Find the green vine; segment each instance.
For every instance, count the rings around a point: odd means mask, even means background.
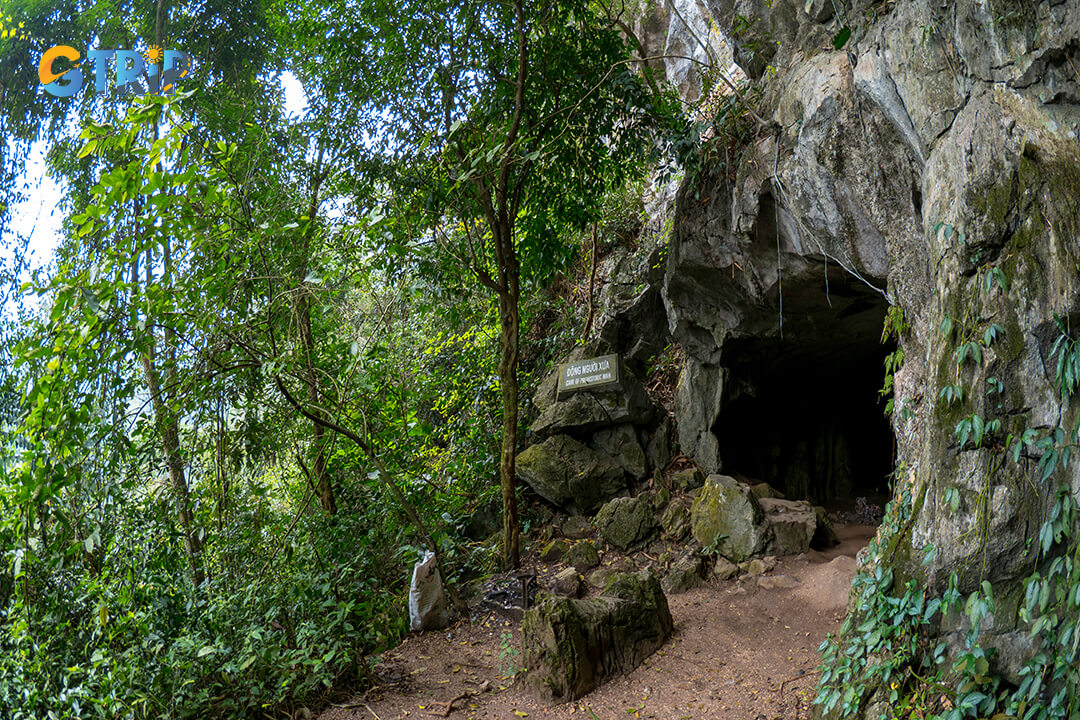
[[[902,335],[906,334],[909,329],[909,325],[904,317],[903,309],[899,306],[890,306],[886,314],[883,330],[880,342],[884,344],[890,340],[895,340],[897,344],[896,349],[886,357],[884,362],[885,374],[883,387],[879,392],[879,396],[886,399],[886,406],[884,411],[887,416],[891,415],[894,409],[894,376],[903,364],[904,358],[904,352],[900,341]]]
[[[884,523],[852,585],[853,607],[837,636],[830,636],[820,648],[824,658],[816,701],[824,715],[955,720],[971,717],[1001,717],[1035,720],[1080,717],[1080,510],[1067,482],[1051,482],[1058,470],[1066,470],[1080,443],[1080,423],[1041,431],[1028,427],[1000,438],[1003,422],[972,412],[963,417],[954,428],[959,450],[984,448],[993,452],[990,474],[999,473],[1008,461],[1024,468],[1033,462],[1043,490],[1053,497],[1035,543],[1035,570],[1025,581],[1020,620],[1035,643],[1035,654],[1022,670],[1019,687],[1007,684],[991,670],[992,652],[980,644],[981,630],[996,608],[993,585],[985,579],[965,598],[960,592],[957,572],[950,575],[945,591],[937,596],[913,579],[898,587],[890,564],[920,507],[913,499],[912,481],[901,485],[889,505]],[[966,364],[982,367],[984,353],[1006,333],[1002,327],[979,313],[961,319],[954,356],[956,380],[941,389],[939,397],[948,406],[971,397],[960,374]],[[1080,391],[1080,338],[1074,338],[1066,321],[1055,315],[1059,335],[1049,351],[1064,411],[1075,407]],[[988,268],[974,290],[979,295],[1008,291],[1008,281],[1000,267]],[[962,649],[950,648],[941,637],[941,627],[948,617],[950,625],[963,616],[968,623]],[[1002,407],[1005,384],[997,377],[985,378],[985,393]],[[959,509],[960,489],[953,485],[946,490],[944,500],[954,513]],[[887,362],[885,392],[892,390],[891,373],[899,364]],[[955,321],[946,316],[940,329],[951,338]],[[924,566],[933,561],[936,550],[931,546],[924,548]]]

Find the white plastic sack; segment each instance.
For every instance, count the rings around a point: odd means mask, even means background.
[[[410,627],[412,631],[446,628],[449,624],[449,619],[443,587],[434,552],[428,551],[420,562],[415,563],[413,572],[409,596]]]

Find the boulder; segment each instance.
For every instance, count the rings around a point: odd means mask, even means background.
[[[573,539],[582,539],[592,536],[595,532],[595,528],[587,517],[579,515],[574,515],[567,518],[562,525],[562,533],[566,538]]]
[[[580,596],[582,585],[581,578],[577,570],[573,567],[568,567],[556,574],[549,583],[549,589],[553,594],[574,598]]]
[[[734,561],[740,561],[764,550],[769,538],[769,527],[765,520],[765,514],[757,499],[749,490],[730,477],[721,475],[710,475],[693,503],[691,511],[691,527],[695,540],[704,548],[715,548],[717,552]]]
[[[542,549],[539,555],[539,559],[543,562],[548,563],[553,563],[561,561],[568,549],[568,543],[564,540],[558,539],[550,542]]]
[[[771,539],[769,545],[769,551],[777,555],[791,555],[807,552],[817,527],[817,515],[810,503],[805,501],[795,501],[764,497],[759,501],[771,530]]]
[[[779,575],[763,576],[758,578],[757,583],[760,588],[768,590],[777,589],[791,589],[800,586],[801,582],[792,576],[781,574]]]
[[[751,576],[757,577],[762,575],[769,570],[768,569],[764,562],[759,558],[755,558],[739,564],[739,568]]]
[[[821,506],[813,506],[817,520],[817,525],[813,536],[810,543],[811,548],[819,550],[829,549],[839,544],[839,540],[831,521],[825,508]]]
[[[594,523],[602,537],[610,544],[623,550],[639,545],[649,538],[655,529],[656,525],[651,506],[646,497],[640,496],[635,498],[623,497],[612,500],[603,506],[594,519]]]
[[[623,469],[611,457],[596,451],[565,435],[557,435],[528,448],[517,456],[517,474],[542,497],[559,507],[578,514],[589,513],[613,497],[628,492]]]
[[[701,557],[693,553],[685,553],[672,565],[662,583],[664,591],[670,594],[680,594],[703,584],[704,562]]]
[[[579,572],[583,572],[599,565],[599,556],[595,546],[591,541],[586,540],[578,542],[571,546],[567,555],[568,562]]]
[[[648,423],[654,414],[653,406],[641,384],[625,367],[620,382],[621,388],[599,391],[579,391],[560,401],[556,399],[558,368],[554,370],[541,383],[532,401],[540,414],[532,424],[531,431],[536,438],[541,439],[568,432],[580,435],[621,424],[639,425]],[[579,359],[576,352],[569,359]]]
[[[738,572],[738,567],[733,563],[723,557],[718,557],[713,568],[713,572],[716,577],[721,580],[728,580],[735,576]]]
[[[638,480],[646,477],[648,471],[645,453],[640,444],[633,426],[622,424],[601,430],[595,433],[590,443],[592,448],[609,456],[633,479]]]
[[[660,525],[665,536],[678,542],[683,541],[690,534],[691,504],[690,499],[683,497],[677,497],[669,503],[661,518]]]
[[[700,469],[694,467],[681,470],[675,473],[672,478],[673,484],[685,492],[702,487],[705,482],[705,476]]]
[[[597,589],[602,589],[606,586],[607,582],[617,571],[610,567],[599,567],[592,571],[586,578],[588,584]]]
[[[609,678],[630,672],[660,647],[672,633],[673,623],[666,599],[656,575],[649,571],[611,575],[601,596],[580,600],[558,596],[547,596],[525,614],[522,625],[525,670],[524,682],[548,700],[567,701],[581,697]]]
[[[765,498],[774,498],[783,499],[786,497],[767,483],[762,482],[750,485],[750,490],[759,500]]]

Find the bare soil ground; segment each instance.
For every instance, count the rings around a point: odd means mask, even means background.
[[[756,577],[744,576],[728,581],[710,580],[705,586],[668,598],[676,632],[666,645],[630,674],[609,682],[580,700],[560,705],[547,704],[511,680],[520,663],[519,625],[493,613],[458,623],[447,630],[413,635],[387,654],[378,668],[380,683],[365,693],[322,714],[320,720],[398,720],[437,717],[483,720],[552,719],[612,720],[624,718],[755,720],[795,720],[809,717],[820,657],[817,649],[828,633],[839,630],[855,568],[855,555],[869,540],[877,528],[867,525],[837,526],[841,544],[828,551],[778,559],[778,565],[765,576],[787,575],[799,582],[794,588],[761,588]]]

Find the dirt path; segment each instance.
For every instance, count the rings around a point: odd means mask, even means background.
[[[837,528],[842,544],[825,553],[812,551],[804,556],[781,558],[767,577],[787,576],[798,581],[795,587],[767,589],[750,576],[728,581],[710,580],[706,586],[668,598],[675,625],[675,636],[633,673],[608,683],[578,701],[561,705],[548,705],[508,680],[520,660],[518,627],[498,616],[487,616],[474,623],[460,622],[446,631],[414,635],[386,655],[380,669],[381,685],[322,715],[320,720],[398,720],[446,716],[447,701],[456,698],[448,717],[481,720],[516,720],[523,717],[610,720],[629,718],[747,720],[806,719],[817,678],[816,670],[820,657],[817,649],[828,633],[839,629],[855,564],[854,557],[876,530],[871,526],[854,525]]]

